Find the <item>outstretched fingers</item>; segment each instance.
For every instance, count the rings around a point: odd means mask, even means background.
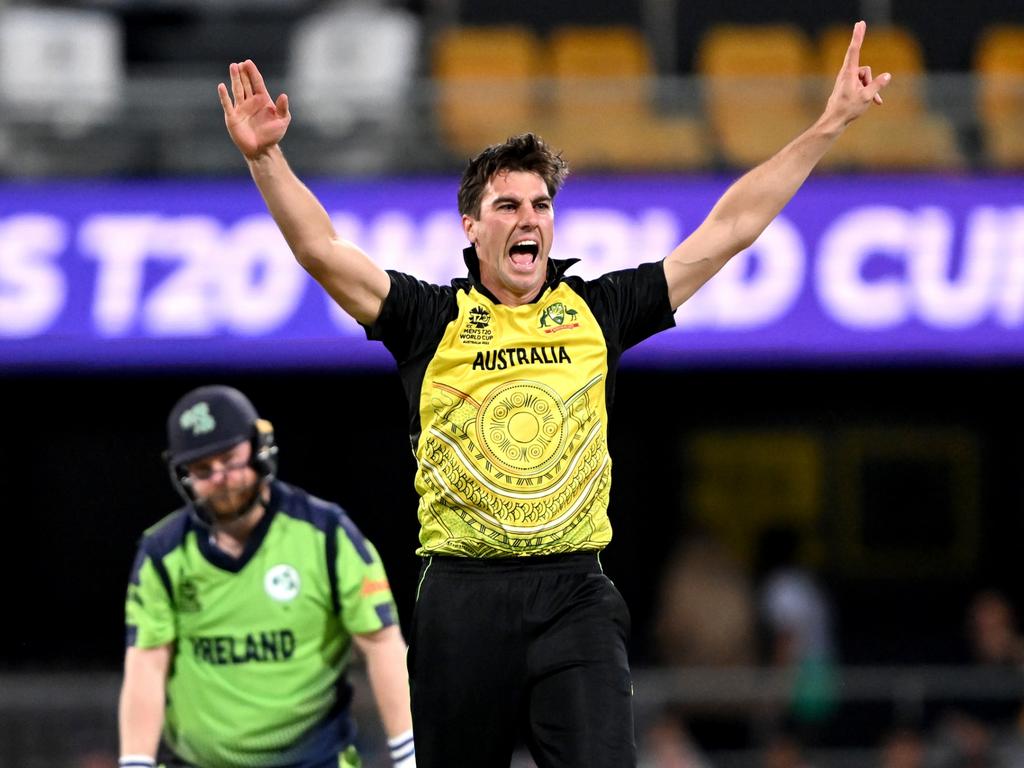
[[[870,66],[865,65],[858,68],[858,78],[861,84],[865,89],[866,96],[879,105],[883,103],[881,95],[876,90],[872,91],[872,86],[873,80],[872,71]]]
[[[880,106],[883,102],[880,92],[891,81],[891,75],[887,72],[874,78],[870,66],[860,64],[860,56],[866,30],[866,21],[860,20],[854,26],[850,43],[848,47],[840,75],[840,79],[856,80],[860,86],[860,92],[865,101],[871,101]]]
[[[282,92],[278,97],[275,103],[276,112],[280,117],[284,118],[288,116],[288,98],[286,94]]]
[[[844,61],[843,68],[848,71],[855,72],[859,69],[859,58],[867,24],[863,20],[857,22],[854,26],[851,41],[846,53]]]
[[[241,64],[243,70],[247,76],[250,84],[251,92],[256,93],[266,92],[267,90],[262,76],[255,64],[250,58]]]
[[[883,101],[880,91],[889,84],[891,77],[890,73],[886,72],[871,80],[866,86],[866,91],[872,101],[876,104],[881,105]]]
[[[253,94],[253,89],[252,82],[248,68],[244,64],[239,67],[240,74],[240,78],[245,98],[250,98]]]
[[[217,89],[220,100],[225,116],[229,116],[233,113],[234,107],[225,85],[223,82],[218,84]]]
[[[236,63],[229,64],[229,72],[231,84],[232,95],[236,106],[244,97],[244,93],[239,65]]]
[[[223,83],[219,84],[218,89],[225,112],[228,113],[233,109],[238,107],[240,102],[251,97],[256,93],[265,92],[266,88],[261,74],[252,60],[247,60],[241,63],[230,63],[229,70],[231,89],[231,98],[228,98],[228,92]]]

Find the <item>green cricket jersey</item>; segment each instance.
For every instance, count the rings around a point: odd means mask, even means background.
[[[241,559],[231,558],[210,543],[208,533],[182,508],[144,533],[133,569],[126,602],[127,644],[144,649],[174,643],[173,666],[168,678],[164,741],[180,758],[205,768],[227,768],[317,765],[346,749],[356,733],[348,711],[351,692],[344,675],[354,634],[373,632],[398,622],[395,605],[379,554],[341,509],[282,482],[273,481],[267,511],[251,535]]]
[[[431,285],[398,272],[389,272],[392,288],[368,337],[383,341],[398,363],[410,406],[410,434],[418,465],[415,483],[419,495],[420,553],[484,558],[537,555],[602,549],[612,538],[608,514],[611,466],[607,445],[608,413],[613,398],[615,373],[622,351],[674,323],[662,263],[649,263],[587,281],[562,274],[573,262],[550,260],[547,282],[535,302],[517,307],[503,305],[480,283],[475,248],[465,249],[471,277],[443,286]]]

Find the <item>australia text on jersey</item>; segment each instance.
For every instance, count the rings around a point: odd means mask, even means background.
[[[472,366],[474,370],[502,370],[519,365],[573,363],[564,346],[542,346],[540,347],[511,347],[477,352]]]

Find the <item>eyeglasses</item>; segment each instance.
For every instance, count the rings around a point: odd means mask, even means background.
[[[218,466],[208,465],[200,465],[188,469],[188,473],[192,479],[205,481],[209,480],[221,473],[227,474],[243,470],[249,466],[249,461],[235,461],[222,464]]]

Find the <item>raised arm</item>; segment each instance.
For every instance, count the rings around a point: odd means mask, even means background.
[[[345,311],[361,323],[372,324],[380,314],[382,303],[390,289],[390,278],[359,247],[338,237],[327,213],[315,196],[298,178],[290,168],[279,145],[291,120],[287,95],[282,93],[274,100],[270,97],[260,71],[250,59],[238,64],[229,65],[231,93],[222,82],[217,86],[229,135],[247,161],[251,174],[280,230],[300,265],[310,273]]]
[[[129,756],[155,758],[163,724],[165,709],[165,689],[172,651],[171,644],[147,649],[130,647],[126,650],[123,681],[119,702],[120,753],[123,759]],[[131,764],[146,765],[143,760]]]
[[[891,80],[889,72],[873,78],[870,66],[862,66],[858,60],[867,25],[861,20],[854,27],[851,41],[831,95],[823,113],[813,125],[772,157],[737,180],[717,202],[703,223],[666,257],[664,265],[672,309],[677,308],[723,267],[732,256],[751,245],[794,195],[815,166],[848,125],[862,115],[872,103],[882,104],[880,92]]]

